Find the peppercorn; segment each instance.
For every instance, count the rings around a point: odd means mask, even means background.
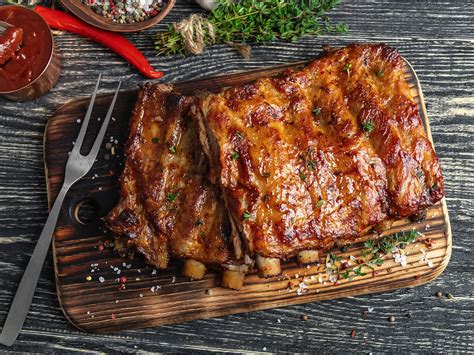
[[[389,322],[395,322],[395,318],[393,315],[389,317]]]
[[[436,297],[438,298],[442,298],[443,296],[442,292],[438,291],[437,293],[436,291]]]
[[[301,315],[300,319],[301,317],[301,320],[305,321],[309,319],[310,318],[306,315]]]

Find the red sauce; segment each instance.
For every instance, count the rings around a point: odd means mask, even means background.
[[[14,51],[4,63],[0,65],[0,92],[9,92],[24,87],[36,79],[43,71],[47,65],[50,59],[52,50],[52,42],[51,33],[48,27],[40,16],[29,9],[17,6],[0,6],[0,20],[4,21],[14,26],[18,35],[18,30],[22,30],[23,34],[22,43],[19,49],[15,50],[12,46],[6,46]],[[6,32],[0,39],[0,64],[2,55],[2,38],[8,37]],[[4,50],[5,58],[9,56]]]
[[[9,59],[13,57],[18,50],[19,50],[23,40],[23,29],[15,27],[7,28],[2,36],[0,36],[0,65],[4,65]]]

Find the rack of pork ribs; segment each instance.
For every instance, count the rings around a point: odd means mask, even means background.
[[[319,252],[349,243],[374,228],[385,226],[395,220],[418,214],[444,196],[444,184],[438,159],[427,136],[417,107],[404,76],[405,61],[394,48],[380,45],[353,45],[329,52],[298,70],[288,70],[276,77],[263,77],[250,84],[226,88],[217,93],[197,93],[193,96],[184,96],[174,91],[171,85],[147,84],[141,89],[132,118],[124,171],[121,178],[121,200],[107,218],[107,225],[116,236],[118,249],[136,250],[144,255],[148,263],[158,268],[166,268],[170,258],[184,259],[183,274],[195,279],[203,278],[207,266],[223,269],[222,286],[238,289],[242,287],[245,274],[255,267],[262,278],[281,274],[280,261],[295,257],[300,264],[318,262]]]

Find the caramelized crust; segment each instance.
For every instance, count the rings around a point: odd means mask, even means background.
[[[298,71],[288,71],[276,78],[262,78],[252,84],[226,89],[217,94],[210,94],[200,98],[195,114],[199,122],[203,146],[212,163],[212,175],[220,184],[234,221],[245,237],[249,252],[267,257],[288,258],[306,249],[329,249],[337,242],[349,242],[383,221],[412,215],[440,200],[444,193],[443,180],[437,157],[425,133],[419,113],[404,77],[404,61],[396,50],[385,45],[352,45],[328,54]]]
[[[147,258],[148,262],[159,268],[166,268],[170,257],[182,259],[192,259],[207,264],[222,264],[228,262],[233,256],[230,240],[230,228],[227,213],[219,196],[219,192],[207,179],[209,167],[199,143],[194,122],[188,116],[189,108],[195,99],[174,93],[171,86],[146,84],[140,92],[130,125],[130,133],[125,152],[126,158],[124,171],[121,178],[121,199],[118,205],[112,210],[107,218],[107,224],[113,233],[126,239],[128,248],[136,248]]]

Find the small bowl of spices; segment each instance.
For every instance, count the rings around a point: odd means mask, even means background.
[[[49,27],[41,16],[26,7],[13,5],[0,6],[0,96],[16,101],[25,101],[34,99],[47,93],[55,84],[59,78],[60,72],[60,61],[59,54],[54,45],[52,33]]]
[[[177,0],[60,0],[63,6],[75,15],[84,21],[92,25],[102,29],[117,32],[137,32],[153,26],[160,22],[167,15],[174,5]]]

